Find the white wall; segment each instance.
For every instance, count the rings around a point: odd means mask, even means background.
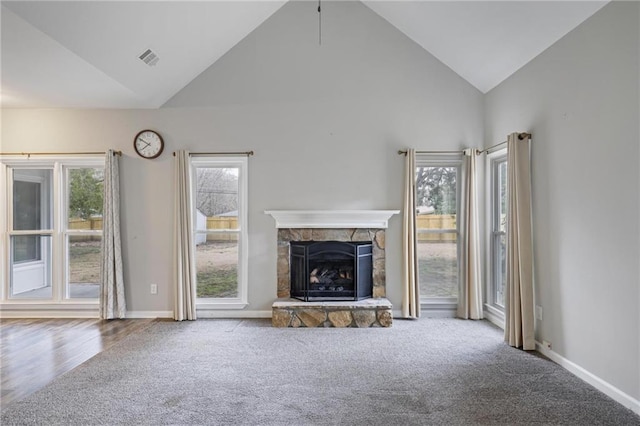
[[[611,384],[636,399],[640,399],[640,356],[639,191],[639,33],[639,2],[618,2],[610,4],[485,96],[485,132],[487,144],[502,141],[512,131],[532,131],[533,206],[536,300],[543,308],[543,320],[537,323],[536,340],[552,342],[552,350]]]
[[[172,309],[172,227],[173,221],[172,150],[181,149],[196,151],[232,151],[253,149],[257,154],[249,160],[249,308],[253,311],[269,310],[276,295],[276,231],[273,219],[262,212],[268,209],[401,209],[403,159],[396,151],[410,146],[419,149],[453,149],[482,145],[482,94],[359,2],[323,2],[323,46],[318,46],[317,5],[312,2],[290,2],[159,110],[2,110],[2,151],[71,151],[121,149],[122,224],[128,309],[134,311],[167,311]],[[394,308],[400,309],[401,217],[392,217],[387,235],[387,289]],[[132,144],[134,135],[143,128],[157,129],[164,137],[166,152],[156,160],[143,160],[135,155]],[[158,295],[149,294],[149,283],[158,283]]]

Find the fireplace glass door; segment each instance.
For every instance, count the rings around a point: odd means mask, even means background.
[[[290,242],[291,257],[290,268],[291,297],[306,301],[333,300],[356,300],[371,297],[372,291],[372,242],[310,241]]]

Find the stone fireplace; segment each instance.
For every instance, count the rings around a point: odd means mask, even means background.
[[[277,233],[277,299],[273,305],[272,324],[277,327],[367,327],[376,326],[389,327],[392,321],[391,304],[386,298],[385,249],[385,232],[389,217],[399,211],[389,211],[266,211],[276,219]],[[292,293],[292,250],[300,252],[300,247],[311,246],[320,242],[339,242],[350,243],[354,247],[370,245],[371,281],[371,298],[354,294],[350,300],[298,300],[291,297],[299,295],[296,290]],[[350,271],[346,265],[334,271],[332,267],[324,267],[329,273],[348,276]],[[311,279],[314,268],[304,271],[305,279]],[[340,285],[334,285],[334,290]]]

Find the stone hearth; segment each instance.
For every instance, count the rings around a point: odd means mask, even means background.
[[[272,307],[272,326],[277,327],[356,327],[360,328],[373,327],[390,327],[392,323],[392,305],[386,298],[366,299],[361,301],[343,302],[305,302],[289,298],[276,300]]]

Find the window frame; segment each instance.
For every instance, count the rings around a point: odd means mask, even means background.
[[[193,270],[196,271],[196,238],[198,234],[217,234],[221,233],[238,235],[238,296],[225,298],[196,298],[196,307],[199,316],[206,317],[208,311],[243,309],[248,305],[248,158],[244,156],[224,156],[212,154],[192,154],[190,158],[191,188],[191,198],[192,236],[193,244],[192,251],[194,255],[191,261]],[[197,210],[196,206],[197,198],[197,168],[238,168],[238,229],[216,230],[208,230],[202,231],[197,229]],[[197,279],[195,271],[194,276],[197,285]]]
[[[456,233],[456,250],[457,266],[458,288],[458,296],[462,291],[462,276],[461,241],[462,235],[461,231],[460,210],[461,205],[463,172],[463,159],[462,154],[458,155],[444,154],[416,154],[416,168],[421,167],[456,167],[456,228],[429,231],[425,230],[421,231],[416,227],[416,245],[419,234],[429,234],[452,233]],[[421,294],[420,297],[420,304],[422,309],[429,312],[430,316],[454,316],[458,305],[459,297],[427,297]],[[418,274],[418,284],[420,279]]]
[[[486,247],[487,247],[486,294],[485,312],[497,319],[499,324],[504,323],[505,307],[497,301],[497,281],[500,265],[498,265],[499,257],[497,251],[499,247],[497,240],[504,235],[506,239],[506,231],[500,231],[500,190],[499,171],[500,165],[507,162],[507,154],[506,147],[487,154],[486,163],[486,168],[488,172],[486,175],[486,193],[490,195],[487,204],[487,230],[486,234],[487,238]]]
[[[0,215],[0,281],[0,306],[4,311],[43,310],[76,310],[79,316],[95,317],[98,312],[99,298],[70,298],[68,276],[69,260],[66,242],[68,191],[65,170],[69,168],[105,168],[104,156],[47,156],[29,157],[8,155],[0,157],[0,186],[3,190],[0,196],[0,209],[4,214]],[[11,296],[11,287],[12,261],[11,238],[17,235],[37,235],[50,237],[50,263],[51,297],[23,298]],[[34,169],[52,169],[52,182],[49,197],[48,206],[42,203],[41,208],[51,208],[50,226],[45,229],[21,231],[13,229],[13,184],[16,171]],[[98,231],[102,235],[102,230]]]

